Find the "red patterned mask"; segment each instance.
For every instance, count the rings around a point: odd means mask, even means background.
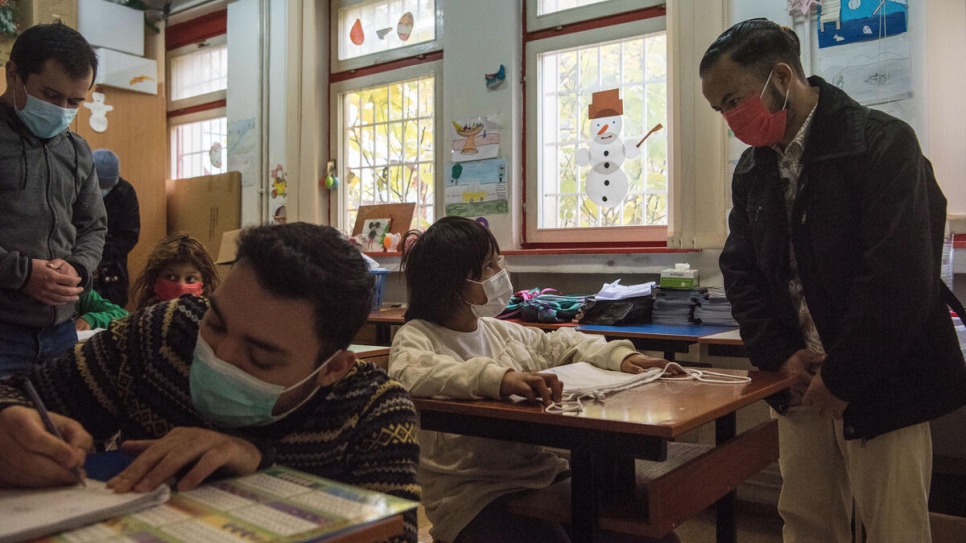
[[[154,290],[160,301],[168,301],[179,297],[185,294],[189,294],[199,296],[203,293],[203,283],[184,284],[177,282],[159,278],[155,285]]]
[[[737,138],[743,142],[754,147],[763,147],[775,145],[780,142],[785,132],[787,121],[787,111],[788,91],[786,91],[785,103],[780,111],[771,113],[761,99],[771,79],[771,72],[759,97],[751,96],[744,99],[735,107],[728,111],[723,113],[724,118]]]

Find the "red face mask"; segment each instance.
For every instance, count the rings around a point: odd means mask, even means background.
[[[784,134],[787,122],[787,110],[788,92],[786,92],[785,102],[781,110],[772,114],[763,103],[761,99],[770,82],[771,72],[759,97],[751,96],[744,99],[735,107],[728,111],[723,113],[724,118],[737,138],[743,142],[754,147],[763,147],[775,145],[780,142]]]
[[[181,295],[188,294],[199,296],[203,293],[203,283],[182,284],[177,282],[159,278],[155,285],[154,290],[160,301],[168,301],[180,297]]]

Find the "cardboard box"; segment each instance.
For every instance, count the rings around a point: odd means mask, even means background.
[[[240,229],[241,201],[241,174],[237,172],[167,181],[167,217],[168,233],[185,232],[200,241],[211,255],[218,255],[224,232]]]
[[[158,91],[158,76],[156,60],[120,52],[105,48],[95,48],[99,61],[98,71],[95,84],[103,85],[156,95]]]
[[[93,47],[104,47],[138,56],[144,56],[144,40],[145,24],[143,11],[103,0],[78,0],[77,12],[78,30]]]
[[[661,271],[659,286],[663,288],[673,288],[688,289],[697,287],[700,283],[698,270],[691,269],[688,264],[677,263],[673,269],[665,269]]]
[[[22,31],[37,24],[46,24],[59,21],[74,29],[78,28],[78,7],[77,0],[17,0],[18,20]]]
[[[215,262],[219,276],[224,279],[227,275],[236,259],[237,245],[239,234],[243,231],[240,229],[223,232],[221,241]]]

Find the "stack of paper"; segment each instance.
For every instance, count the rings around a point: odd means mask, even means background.
[[[606,300],[621,300],[638,297],[646,296],[650,296],[655,283],[653,281],[641,284],[628,286],[620,285],[620,278],[612,283],[605,283],[600,291],[595,296],[595,300],[601,301]]]
[[[63,488],[19,490],[0,490],[0,543],[12,543],[32,540],[68,529],[131,513],[166,502],[169,498],[169,489],[165,484],[151,492],[118,494],[106,488],[105,483],[88,478],[85,486],[77,485]]]
[[[693,315],[694,321],[705,325],[726,326],[738,326],[732,315],[732,308],[730,303],[725,295],[724,289],[720,287],[709,287],[705,293],[698,293],[694,298],[695,307]]]
[[[652,312],[652,320],[653,324],[674,325],[686,325],[692,323],[695,304],[692,298],[704,290],[674,289],[656,287],[655,292],[655,299]]]

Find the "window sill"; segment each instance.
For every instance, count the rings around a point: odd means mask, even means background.
[[[501,251],[501,254],[509,256],[534,256],[557,255],[583,255],[658,254],[697,253],[702,249],[679,249],[663,247],[603,247],[595,248],[589,247],[587,248],[549,248],[510,250]],[[384,252],[365,252],[366,256],[373,258],[385,257],[394,258],[401,258],[401,252]]]

